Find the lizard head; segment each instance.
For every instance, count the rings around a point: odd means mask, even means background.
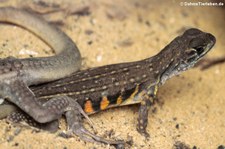
[[[170,56],[171,61],[169,65],[163,73],[161,77],[161,83],[164,83],[167,79],[184,71],[194,66],[205,54],[209,52],[216,42],[216,39],[212,34],[203,32],[197,29],[193,28],[187,30],[182,34],[184,35],[179,36],[172,41],[165,49],[166,55],[164,52],[164,55]]]
[[[212,34],[203,32],[197,29],[192,28],[184,32],[184,33],[181,37],[181,39],[185,45],[187,46],[182,49],[180,56],[178,60],[179,61],[178,68],[176,69],[184,70],[189,69],[187,68],[191,67],[201,59],[204,55],[210,51],[210,50],[214,45],[216,41],[216,39]]]

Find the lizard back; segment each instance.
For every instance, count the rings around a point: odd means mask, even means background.
[[[190,68],[212,48],[216,41],[215,37],[208,33],[203,32],[197,29],[189,29],[182,35],[177,37],[155,56],[142,60],[134,62],[116,64],[103,66],[80,71],[75,73],[70,76],[55,82],[44,84],[40,86],[32,88],[33,92],[40,100],[42,102],[54,97],[63,95],[72,97],[75,100],[81,105],[85,112],[90,114],[111,107],[132,104],[141,102],[141,96],[144,91],[151,95],[157,93],[153,93],[158,86],[163,84],[166,80]]]

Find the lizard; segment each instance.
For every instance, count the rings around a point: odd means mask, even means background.
[[[139,104],[137,131],[146,137],[149,137],[149,133],[146,130],[148,119],[148,109],[155,102],[158,87],[164,84],[166,80],[187,70],[195,65],[205,54],[209,52],[216,42],[216,38],[212,34],[204,32],[196,28],[192,28],[187,30],[181,35],[177,37],[172,41],[156,55],[139,61],[114,64],[82,70],[74,73],[71,75],[60,80],[31,87],[31,89],[41,104],[45,104],[52,101],[51,105],[54,106],[59,111],[65,114],[68,127],[68,132],[73,133],[85,140],[90,141],[97,141],[110,144],[119,143],[115,142],[109,141],[94,134],[84,128],[81,119],[81,114],[88,118],[88,115],[113,107],[123,106],[133,104]],[[70,111],[62,111],[61,106],[59,99],[66,96],[70,101],[75,103],[74,109]],[[15,112],[11,119],[13,121],[20,121],[21,117],[21,114]],[[6,110],[8,105],[4,104],[1,106],[6,106]],[[0,113],[4,113],[1,110]]]
[[[19,26],[29,31],[41,39],[54,50],[56,54],[54,56],[44,57],[29,58],[19,59],[13,57],[9,57],[0,59],[0,97],[6,99],[17,106],[28,114],[36,120],[42,122],[50,121],[58,118],[58,115],[54,113],[51,107],[45,107],[37,103],[37,101],[33,93],[30,89],[29,86],[51,81],[56,80],[69,75],[79,69],[81,65],[81,56],[79,50],[75,44],[66,34],[43,19],[35,15],[19,9],[11,7],[0,7],[0,22],[12,24]],[[46,114],[53,115],[49,117],[45,117]]]

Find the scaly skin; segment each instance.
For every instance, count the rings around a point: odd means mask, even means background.
[[[216,41],[215,37],[208,33],[203,32],[197,29],[189,29],[182,35],[176,38],[155,56],[135,62],[115,64],[85,70],[74,73],[70,76],[64,78],[60,80],[33,87],[31,88],[38,99],[39,103],[49,108],[54,107],[55,112],[59,115],[65,114],[68,124],[69,134],[74,133],[83,139],[89,141],[96,141],[111,144],[118,144],[122,143],[117,141],[115,142],[106,140],[91,133],[84,128],[81,119],[81,115],[84,115],[88,119],[87,114],[91,114],[108,108],[133,104],[140,104],[138,123],[137,128],[138,132],[147,137],[150,137],[146,130],[148,119],[148,109],[150,105],[152,105],[156,97],[158,87],[165,83],[165,81],[175,75],[187,70],[195,65],[214,45]],[[17,122],[21,120],[21,114],[17,112],[12,115],[10,119]]]

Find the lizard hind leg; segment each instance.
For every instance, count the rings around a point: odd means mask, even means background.
[[[82,140],[90,142],[98,142],[113,145],[117,147],[118,148],[123,148],[124,142],[125,141],[118,141],[108,140],[104,138],[98,136],[92,133],[85,128],[82,123],[82,116],[89,119],[87,115],[83,110],[79,104],[79,103],[72,99],[73,104],[70,104],[74,106],[70,110],[66,111],[65,115],[66,117],[68,127],[68,131],[65,133],[61,133],[60,136],[66,137],[70,137],[74,134],[80,137]],[[89,123],[90,125],[90,122]]]
[[[33,127],[37,128],[51,132],[52,132],[52,133],[57,131],[59,127],[59,122],[60,121],[56,120],[46,123],[39,123],[37,122],[31,117],[21,110],[19,109],[17,109],[17,110],[13,112],[9,115],[7,117],[7,122],[15,124],[14,123],[18,124],[16,123],[22,123],[22,126],[24,126],[24,122],[30,126]]]

